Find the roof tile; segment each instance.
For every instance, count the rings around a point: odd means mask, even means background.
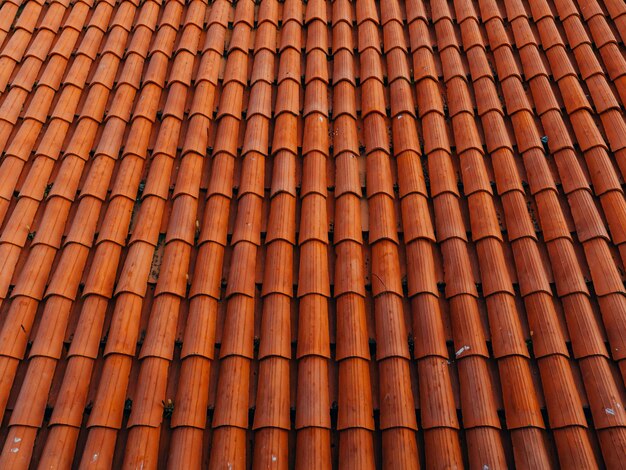
[[[71,467],[99,455],[101,466],[167,466],[236,465],[332,468],[506,466],[617,467],[626,447],[621,400],[626,349],[623,327],[626,205],[622,186],[626,157],[621,107],[626,96],[625,63],[620,51],[625,10],[619,2],[544,1],[408,2],[264,0],[193,2],[5,2],[0,8],[4,94],[0,99],[4,159],[0,168],[0,299],[5,319],[0,332],[0,409],[4,413],[2,467],[33,465]]]

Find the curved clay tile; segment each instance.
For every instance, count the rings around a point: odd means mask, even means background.
[[[217,307],[216,300],[219,296],[219,290],[214,290],[215,284],[219,285],[223,247],[215,243],[215,239],[222,239],[222,234],[215,236],[209,230],[203,238],[209,242],[203,244],[199,256],[207,260],[214,259],[220,270],[205,270],[206,264],[198,264],[192,283],[192,293],[194,297],[190,308],[188,328],[185,334],[184,363],[181,373],[196,383],[207,383],[213,353],[211,348],[200,347],[202,339],[205,345],[212,345],[213,340],[215,316],[201,315],[203,305],[210,311]],[[197,390],[191,387],[180,386],[176,400],[180,401],[181,411],[176,411],[172,424],[175,428],[173,440],[173,451],[170,458],[170,465],[184,461],[192,463],[203,457],[196,438],[198,433],[193,426],[204,427],[204,421],[198,422],[192,412],[201,409],[203,401],[198,401]],[[209,33],[222,30],[225,19],[224,3],[218,2],[212,7]],[[194,202],[197,195],[199,180],[193,186],[185,182],[190,175],[179,174],[179,179],[188,192],[193,191],[196,196],[191,198],[182,192],[176,200],[180,205],[180,210]],[[213,99],[215,87],[205,87],[196,89],[192,106]],[[185,148],[196,148],[199,155],[191,150],[183,151],[185,161],[192,161],[201,157],[204,149],[188,139]],[[227,132],[239,123],[229,115],[220,116],[218,132]],[[217,203],[228,207],[230,191],[224,188],[225,198],[218,195],[210,197],[208,203]],[[208,118],[198,112],[194,117],[198,125],[209,126]],[[236,141],[233,148],[231,139],[224,139],[222,149],[228,148],[231,153],[236,151]],[[213,81],[218,71],[214,69],[204,69],[209,83]],[[211,61],[213,49],[205,47],[202,62]],[[223,151],[215,156],[222,162],[228,162],[232,157]],[[213,169],[218,176],[220,168],[227,172],[232,170],[232,165],[227,164]],[[216,225],[204,225],[211,230],[223,230],[224,224],[221,222]],[[181,451],[181,445],[190,445],[191,454],[184,456]],[[241,88],[237,82],[230,81],[226,87],[231,90]],[[238,111],[236,106],[237,98],[234,94],[234,113],[240,113],[241,103]],[[135,461],[136,456],[127,454],[128,462]],[[219,220],[219,212],[207,212],[206,215],[217,215]],[[215,299],[205,296],[212,292]],[[194,224],[193,220],[188,219],[188,223]],[[240,9],[246,6],[244,1]],[[196,137],[203,139],[203,134]],[[156,396],[154,402],[159,403]],[[222,42],[225,36],[221,34]],[[187,166],[190,170],[195,167]],[[239,57],[236,53],[232,57]]]
[[[13,23],[16,19],[16,15],[20,12],[20,9],[23,5],[23,0],[14,0],[3,3],[0,9],[0,16],[1,20],[0,25],[0,44],[3,43]]]
[[[17,63],[21,61],[36,29],[38,34],[41,28],[37,28],[38,19],[42,13],[44,18],[49,15],[56,18],[59,22],[58,13],[59,9],[63,10],[68,6],[61,3],[54,3],[44,9],[42,2],[28,2],[24,6],[14,26],[14,33],[4,45],[0,51],[0,63],[3,67],[0,76],[3,91],[9,78]]]
[[[71,307],[71,302],[68,306],[67,302],[62,312],[57,311],[58,306],[54,304],[56,299],[54,295],[47,300],[50,304],[50,312],[43,321],[56,321],[55,319],[61,318],[66,322],[69,314],[69,310]],[[66,254],[68,258],[66,259],[76,259],[76,254],[72,248],[80,245],[70,245],[70,248],[68,249]],[[37,374],[41,374],[41,370],[37,368],[38,361],[35,361],[33,367],[32,372]],[[49,385],[48,386],[44,386],[38,389],[40,394],[42,393],[46,396]],[[38,335],[35,341],[49,341],[42,335]],[[25,443],[27,447],[24,449],[28,449],[28,452],[31,452],[33,450],[28,448],[28,444]],[[82,271],[82,268],[76,267],[77,271],[80,272]],[[89,200],[85,198],[82,203],[88,204],[88,202],[84,202]],[[51,365],[49,363],[47,367],[54,366],[54,361]],[[79,279],[74,279],[74,286]],[[75,292],[76,287],[72,288],[69,288]],[[62,340],[63,339],[58,337],[56,341]],[[18,423],[21,424],[28,424],[23,422]],[[42,349],[42,354],[46,354]],[[52,291],[54,294],[54,286]],[[83,250],[87,247],[83,247],[82,246]],[[68,242],[71,244],[71,240]],[[59,315],[58,317],[53,315]],[[50,206],[51,208],[55,206]],[[69,294],[65,294],[66,296]],[[23,403],[26,404],[26,402]]]
[[[443,131],[433,131],[444,122],[440,113],[443,108],[442,101],[422,111],[421,106],[425,99],[432,103],[430,96],[440,96],[435,82],[416,70],[418,108],[424,120],[423,128],[425,143],[425,150],[429,156],[429,170],[431,185],[441,181],[441,186],[431,186],[434,203],[437,238],[441,246],[446,272],[446,294],[450,302],[456,354],[459,370],[460,383],[478,390],[491,387],[484,360],[481,355],[485,355],[484,334],[477,316],[478,312],[475,300],[476,289],[472,278],[466,275],[470,272],[464,225],[460,215],[455,179],[449,161],[449,146],[434,145]],[[495,406],[492,394],[466,394],[461,388],[461,403],[464,427],[470,427],[476,431],[468,433],[466,437],[488,452],[481,457],[470,452],[470,462],[503,462],[504,457],[499,436],[486,426],[497,424],[494,420]],[[429,54],[419,52],[429,50],[431,46],[427,40],[420,48],[413,49],[414,61],[419,57],[429,58]],[[446,229],[446,225],[455,222],[457,228],[446,237],[442,231]],[[411,28],[411,43],[415,44],[418,38],[413,32],[424,31],[423,27]],[[420,11],[421,2],[413,2],[409,11]],[[419,14],[412,24],[424,25]]]
[[[335,51],[337,45],[335,45],[333,49],[335,50],[333,60],[333,85],[339,84],[342,81],[348,81],[354,87],[356,83],[354,76],[355,72],[354,70],[353,55],[352,50],[348,48],[343,48]],[[334,30],[346,30],[350,32],[349,26],[341,23],[334,27]],[[337,103],[333,103],[333,108],[344,105],[345,100],[337,100]],[[347,42],[348,38],[342,41]],[[356,109],[354,112],[356,119]]]
[[[584,306],[585,302],[581,302],[579,301],[585,299],[586,291],[585,286],[582,286],[582,291],[585,294],[577,294],[574,292],[581,292],[578,290],[570,291],[568,292],[572,292],[566,302],[564,299],[564,306],[566,309],[566,314],[568,319],[573,317],[575,314],[578,318],[582,318],[580,316],[584,310]],[[554,241],[551,245],[554,249],[550,251],[556,255],[556,251],[560,250],[563,255],[562,260],[564,261],[568,259],[565,255],[567,254],[566,248],[571,241],[568,241],[569,237],[568,235],[565,239],[562,238]],[[572,464],[577,465],[586,458],[591,459],[592,463],[594,461],[590,454],[589,450],[584,451],[585,447],[582,447],[579,453],[575,454],[577,459],[578,459],[575,464],[573,460],[566,460]],[[541,197],[542,204],[540,204],[540,210],[547,209],[546,202],[549,202],[542,196],[548,196],[552,193],[553,189],[547,186],[545,191],[536,195],[537,198]],[[553,362],[542,367],[546,368],[550,367],[550,372],[546,373],[545,377],[551,377],[555,371],[554,367],[559,365],[559,356],[545,356],[548,357],[554,357]],[[558,435],[562,435],[563,440],[567,439],[571,440],[573,438],[572,431],[567,429],[567,427],[564,427],[564,430]],[[533,308],[528,308],[529,320],[536,321],[540,319],[538,318],[534,312],[536,307],[533,304]],[[555,276],[557,283],[557,288],[562,289],[558,287],[564,285],[563,276],[556,276],[558,270],[555,270]],[[564,401],[560,399],[557,399],[556,395],[548,394],[545,397],[549,400],[555,399],[555,403],[563,403]],[[576,265],[572,265],[564,272],[575,273],[579,269]],[[570,444],[566,444],[568,450],[561,454],[567,459],[572,457],[568,454],[571,448]],[[544,331],[548,333],[554,329],[550,328],[546,324],[540,331]],[[533,295],[531,291],[526,299],[530,300],[537,297],[538,293]],[[575,423],[579,421],[579,418],[572,417],[569,419],[570,423]],[[598,331],[589,324],[589,332]],[[572,302],[574,296],[578,296],[579,300],[577,303]],[[558,351],[557,349],[553,349],[559,344],[554,342],[554,346],[551,347],[554,352]],[[552,384],[549,381],[545,386],[548,390]],[[553,269],[559,266],[560,263],[553,263]],[[570,379],[559,382],[562,383],[571,383]],[[549,349],[544,349],[544,354],[549,354]],[[515,113],[515,117],[520,116],[522,112]],[[542,224],[546,220],[549,219],[541,217]],[[558,295],[567,295],[562,290]],[[576,330],[570,330],[570,334],[574,334]],[[529,152],[534,152],[536,151],[530,148]],[[586,363],[586,365],[591,365],[591,361]],[[598,349],[595,350],[600,351],[603,349],[602,348]],[[546,343],[546,348],[549,344],[551,343]],[[577,338],[573,337],[574,342]],[[557,441],[557,445],[558,444],[562,441]],[[544,343],[539,343],[538,347],[539,346]],[[550,238],[554,240],[554,236]],[[585,457],[585,451],[587,456],[589,457]],[[525,258],[529,261],[531,259]],[[517,268],[520,269],[521,265]],[[557,202],[557,208],[559,207]],[[542,378],[544,375],[542,372]],[[588,325],[588,320],[586,322]],[[551,378],[546,380],[551,380]],[[566,426],[564,421],[564,426]],[[540,201],[538,198],[538,202]],[[568,233],[567,231],[564,233]],[[535,257],[538,255],[534,255]],[[546,362],[544,361],[542,364]],[[578,434],[580,435],[580,431]],[[568,324],[569,326],[569,319]],[[580,443],[580,437],[579,440]]]
[[[617,342],[621,342],[621,333],[615,330],[617,326],[615,320],[616,311],[613,306],[622,302],[624,297],[623,293],[623,287],[617,284],[617,272],[611,258],[606,258],[595,256],[596,250],[607,253],[606,249],[603,245],[607,243],[601,238],[592,238],[587,241],[586,247],[587,259],[590,266],[603,266],[601,275],[598,270],[593,271],[596,276],[595,280],[606,295],[600,304],[604,307],[604,323],[609,322],[613,339]],[[623,205],[612,201],[623,199],[623,193],[615,183],[616,176],[612,165],[606,158],[606,151],[600,146],[603,142],[600,136],[600,141],[596,140],[597,145],[593,145],[593,141],[584,143],[584,152],[585,160],[591,171],[591,177],[596,194],[600,195],[600,201],[604,210],[619,210]],[[590,230],[590,224],[595,218],[579,218],[575,222],[578,231]],[[584,120],[586,111],[581,111],[571,118],[575,130]],[[582,189],[580,197],[586,200],[591,196]],[[601,171],[604,176],[601,181],[596,177]],[[561,117],[557,114],[551,114],[553,120]],[[578,201],[576,211],[580,209],[582,203]],[[572,151],[568,149],[561,152],[566,154]],[[590,204],[586,206],[597,212]],[[589,128],[589,124],[585,124],[591,131],[596,126]],[[572,205],[577,202],[572,199]],[[551,61],[550,65],[557,65]],[[577,132],[577,137],[581,136]],[[571,157],[569,161],[574,161]]]
[[[328,34],[326,4],[317,0],[306,5],[306,23],[307,29],[304,110],[303,177],[300,232],[299,240],[300,258],[297,294],[299,298],[299,321],[297,351],[298,365],[298,375],[296,387],[296,465],[305,468],[327,468],[331,465],[330,432],[329,360],[330,356],[329,331],[329,305],[330,287],[328,255],[326,187],[331,185],[326,182],[330,143],[328,136],[329,132],[327,88],[328,84],[327,65]]]
[[[508,467],[619,468],[625,448],[624,381],[626,369],[624,265],[626,258],[626,200],[622,191],[626,128],[621,111],[626,97],[626,62],[622,54],[626,7],[616,0],[369,1],[179,1],[7,0],[0,5],[0,194],[0,406],[4,419],[0,468],[142,467],[325,468]]]
[[[368,169],[367,174],[367,188],[372,249],[372,260],[371,275],[376,331],[379,381],[380,427],[383,432],[383,458],[388,466],[394,461],[394,449],[389,445],[391,439],[396,441],[398,457],[407,459],[404,463],[413,467],[418,466],[416,442],[410,435],[417,429],[409,373],[408,352],[402,302],[403,290],[401,285],[394,203],[394,194],[389,163],[389,145],[386,128],[386,106],[383,94],[383,81],[378,16],[373,2],[360,2],[357,6],[358,44],[362,76],[362,94],[364,127]]]
[[[128,367],[128,353],[133,354],[133,347],[136,340],[138,322],[142,307],[142,299],[146,293],[145,282],[150,268],[152,255],[158,234],[158,226],[163,208],[163,199],[155,195],[155,190],[149,190],[144,193],[137,223],[141,230],[134,230],[130,245],[130,251],[122,269],[121,277],[116,289],[116,309],[113,314],[111,328],[109,332],[110,339],[105,350],[106,358],[104,366],[103,375],[107,373],[110,367]],[[116,376],[112,376],[110,385],[102,380],[99,385],[99,395],[101,401],[96,400],[94,413],[91,417],[90,425],[95,427],[91,429],[84,459],[90,459],[98,452],[98,443],[99,435],[110,426],[114,429],[118,428],[120,419],[119,410],[123,409],[126,387],[123,380]],[[145,83],[140,93],[139,100],[159,96],[160,86],[152,81]],[[154,188],[154,176],[160,177],[160,169],[166,171],[167,166],[161,167],[156,163],[165,156],[161,154],[155,157],[149,174],[147,187]],[[139,119],[131,119],[131,132],[144,133],[143,127],[147,124]],[[145,117],[146,122],[151,122],[151,112],[156,113],[156,108],[138,108],[134,111]],[[145,155],[145,150],[140,149],[142,145],[138,139],[134,152],[139,155]],[[162,36],[168,34],[168,28],[158,28],[156,34]],[[148,70],[160,67],[158,62],[151,62]],[[154,216],[149,222],[142,223],[148,213]],[[115,439],[115,433],[107,432],[109,439]],[[149,361],[149,364],[159,367],[158,361]],[[139,389],[140,395],[143,381],[140,380]],[[165,265],[164,276],[168,273]],[[161,130],[167,129],[166,124]],[[163,53],[170,54],[171,50]],[[147,405],[146,400],[141,403]]]
[[[572,2],[564,2],[556,6],[565,30],[567,42],[574,52],[577,64],[588,87],[595,108],[603,124],[608,142],[614,153],[622,174],[624,173],[624,166],[622,154],[624,150],[624,144],[621,140],[620,132],[616,129],[623,129],[625,125],[623,117],[620,113],[608,113],[609,107],[620,108],[597,60],[581,20],[578,16],[568,16],[566,10],[575,8]],[[606,45],[614,41],[612,33],[600,18],[604,18],[603,14],[593,15],[595,21],[588,23],[602,57],[602,51]],[[565,93],[582,90],[573,85],[566,89]],[[588,59],[584,61],[580,60],[581,51],[587,51]],[[616,80],[616,74],[611,73],[611,69],[607,66],[610,78]],[[565,94],[563,98],[568,109],[570,105]],[[530,6],[535,8],[541,5],[541,1]],[[595,65],[595,72],[589,69]]]
[[[543,446],[540,431],[534,427],[542,428],[543,424],[535,395],[520,396],[518,390],[526,389],[524,385],[531,382],[529,365],[523,357],[528,354],[523,346],[522,332],[515,306],[511,282],[505,267],[501,244],[499,240],[489,237],[476,242],[484,293],[487,300],[495,357],[503,357],[500,361],[503,380],[503,395],[507,422],[511,427],[515,421],[517,427],[530,427],[535,428],[533,433],[520,434],[519,439],[522,446],[531,446],[536,450],[535,457],[537,462],[543,460],[548,464],[548,450],[537,446]],[[473,168],[479,175],[485,172],[484,163],[473,152],[482,150],[474,121],[469,119],[473,107],[467,103],[458,103],[459,111],[452,119],[460,162],[463,168]],[[470,209],[470,220],[488,221],[489,213],[493,214],[493,202],[490,194],[481,191],[468,194]],[[467,95],[466,83],[455,77],[454,67],[446,67],[444,63],[444,78],[447,82],[447,91],[449,100],[456,100],[458,96]],[[442,11],[440,23],[452,24],[444,15],[447,5],[438,5],[432,9]],[[457,54],[457,59],[453,59],[452,63],[459,59],[456,44],[446,50],[451,52],[450,58]],[[508,334],[506,338],[498,334],[504,325]],[[476,137],[469,139],[472,144],[459,145],[460,142],[466,142],[473,133]],[[464,182],[469,174],[463,170],[462,175]],[[472,222],[472,234],[478,228]],[[437,27],[437,38],[443,30]],[[522,441],[525,436],[529,441]]]
[[[0,174],[3,180],[3,187],[8,192],[13,190],[17,181],[17,176],[23,165],[28,159],[30,152],[34,146],[43,122],[38,118],[43,112],[47,114],[52,103],[50,90],[43,86],[40,80],[40,84],[35,92],[35,96],[25,113],[25,119],[21,126],[19,131],[7,149],[7,155],[15,155],[18,159],[7,158],[0,167]],[[72,89],[72,87],[66,87],[57,102],[53,114],[64,107],[63,103],[68,103],[69,113],[73,117],[78,101],[74,95],[85,85],[79,81],[77,86],[79,90]],[[57,123],[53,121],[48,124],[47,130],[41,141],[47,143],[47,154],[57,158],[62,142],[57,138],[54,142],[46,142],[46,136],[53,136],[57,131],[54,124],[64,126],[64,123]],[[21,98],[20,89],[12,88],[6,97],[2,108],[5,119],[11,119],[7,116],[14,110],[19,111],[17,103]],[[46,171],[39,175],[39,187],[44,187],[47,182]],[[51,61],[44,70],[44,76],[48,70],[59,73]],[[100,10],[105,9],[105,13],[111,14],[112,8],[105,4]],[[18,137],[23,129],[25,133],[25,140],[20,141]],[[47,176],[50,175],[51,168],[48,164]],[[16,142],[20,142],[19,149],[14,147]],[[95,28],[88,28],[87,33],[92,32]],[[6,209],[3,208],[3,216],[6,214]],[[68,118],[66,122],[70,123],[72,118]],[[2,200],[4,206],[8,200],[8,196],[6,201]],[[17,100],[13,100],[14,95]],[[8,137],[4,142],[8,142]],[[12,174],[7,174],[8,170]]]

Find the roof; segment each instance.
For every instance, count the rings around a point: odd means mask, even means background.
[[[626,7],[621,0],[307,0],[171,1],[149,0],[4,0],[0,5],[0,436],[0,468],[360,468],[622,468],[626,451],[626,291],[624,284],[626,253],[626,122]]]

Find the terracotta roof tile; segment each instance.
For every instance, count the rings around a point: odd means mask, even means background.
[[[625,7],[615,0],[356,1],[247,0],[131,1],[7,1],[0,5],[0,335],[1,468],[100,466],[104,468],[139,467],[418,468],[504,467],[619,468],[625,451],[626,297],[623,272],[626,261],[626,125],[621,111],[626,102]]]

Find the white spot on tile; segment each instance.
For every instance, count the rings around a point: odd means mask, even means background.
[[[18,437],[15,437],[14,440],[15,443],[17,443],[21,442],[22,439]]]
[[[272,462],[276,462],[277,461],[277,457],[274,455],[272,455],[271,458]]]
[[[92,463],[97,461],[99,457],[99,455],[100,454],[97,453],[93,454],[91,461]]]
[[[614,416],[616,415],[615,410],[611,408],[605,408],[605,410],[606,414]]]
[[[20,450],[19,449],[18,447],[13,447],[15,448],[11,448],[10,451],[12,453],[16,453]]]
[[[463,353],[472,348],[468,345],[464,345],[464,346],[460,348],[460,349],[456,351],[455,355],[457,358]]]
[[[486,464],[484,465],[483,466],[483,470],[489,470],[489,466]]]

